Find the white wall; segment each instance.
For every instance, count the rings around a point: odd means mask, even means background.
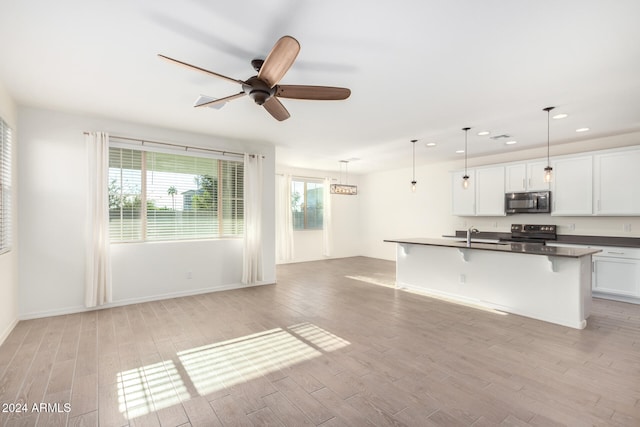
[[[451,184],[449,172],[464,167],[463,160],[416,167],[417,191],[412,193],[410,187],[412,172],[410,168],[368,174],[360,177],[359,196],[361,219],[361,255],[391,260],[395,260],[395,244],[382,242],[388,238],[419,237],[437,237],[473,226],[483,231],[509,232],[511,223],[541,223],[558,224],[558,234],[595,235],[633,237],[640,237],[640,217],[557,217],[546,214],[524,215],[497,217],[456,217],[452,215]],[[634,145],[640,145],[640,132],[554,146],[552,156]],[[469,167],[546,157],[546,147],[540,149],[512,152],[508,154],[469,159]],[[623,231],[623,224],[631,224],[631,232]],[[575,225],[575,230],[568,229],[571,224]]]
[[[360,216],[358,199],[360,195],[351,196],[331,194],[331,200],[332,230],[331,234],[332,248],[330,256],[323,256],[323,230],[302,230],[294,231],[294,250],[293,259],[287,262],[298,262],[355,256],[360,255],[360,229],[359,224]],[[294,168],[279,165],[275,168],[279,174],[290,174],[294,176],[322,179],[326,177],[332,179],[332,183],[339,183],[341,173]],[[349,184],[358,185],[358,176],[349,174]],[[343,175],[343,181],[347,178]]]
[[[275,282],[274,179],[275,151],[272,145],[231,140],[99,118],[32,108],[19,108],[20,139],[18,168],[19,172],[20,249],[19,266],[19,318],[30,318],[83,310],[85,254],[86,155],[83,131],[105,131],[115,135],[239,151],[265,154],[264,172],[263,229],[265,283]],[[242,241],[237,239],[112,245],[112,260],[114,305],[240,286],[241,277]],[[187,280],[187,272],[191,272],[192,278]]]
[[[17,183],[17,111],[16,106],[0,81],[0,117],[14,130],[12,169],[13,173],[12,180],[12,229],[13,233],[12,240],[12,250],[0,255],[0,345],[11,331],[17,322],[18,314],[18,261],[17,204],[16,193]]]

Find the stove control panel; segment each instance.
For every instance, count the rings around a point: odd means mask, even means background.
[[[525,238],[545,240],[556,240],[556,233],[557,225],[525,224],[511,224],[511,230],[512,238]]]
[[[528,233],[544,233],[555,234],[557,225],[550,225],[528,224],[511,224],[511,232]]]

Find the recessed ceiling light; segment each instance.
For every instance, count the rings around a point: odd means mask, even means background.
[[[466,151],[464,150],[458,150],[457,149],[456,154],[462,154]]]
[[[517,143],[517,141],[513,140],[511,140],[504,143],[507,145],[512,145]]]
[[[479,136],[485,136],[490,134],[490,132],[488,131],[482,131],[477,134]]]
[[[583,128],[576,129],[576,132],[586,132],[590,130],[590,128],[585,127]]]
[[[437,146],[437,143],[433,142],[430,142],[426,143],[426,146],[429,147],[433,147]]]
[[[568,117],[568,114],[562,113],[561,114],[557,114],[551,117],[554,119],[562,119]]]

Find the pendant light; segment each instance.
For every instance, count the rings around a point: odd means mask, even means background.
[[[556,107],[547,107],[542,110],[547,112],[547,126],[548,130],[547,135],[547,165],[544,169],[544,183],[550,183],[552,179],[552,172],[553,168],[550,165],[550,136],[549,138],[550,132],[550,111]]]
[[[413,177],[411,182],[412,188],[411,186],[412,192],[414,192],[416,191],[416,186],[417,182],[415,178],[415,143],[418,141],[415,139],[411,140],[411,141],[413,145]]]
[[[465,131],[465,147],[464,151],[465,161],[465,172],[463,178],[462,185],[463,189],[467,189],[469,185],[469,177],[467,173],[467,141],[468,131],[472,128],[468,127],[466,127],[461,130]]]

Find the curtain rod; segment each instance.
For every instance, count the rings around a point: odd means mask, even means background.
[[[296,178],[309,179],[321,180],[325,179],[323,177],[319,177],[305,176],[294,174],[288,174],[289,175]],[[274,175],[279,176],[283,176],[288,175],[283,173],[277,173]],[[336,178],[328,177],[329,178],[334,181],[338,180]]]
[[[173,147],[182,148],[186,151],[190,149],[218,153],[223,155],[244,156],[244,153],[224,150],[215,149],[192,146],[183,145],[179,144],[155,141],[147,140],[139,138],[135,138],[118,136],[109,134],[109,138],[119,139],[120,140],[140,142],[143,146],[146,143],[167,146]],[[89,135],[91,133],[86,131],[82,133],[85,135]],[[250,154],[253,158],[256,154]],[[263,154],[261,158],[266,158]]]

